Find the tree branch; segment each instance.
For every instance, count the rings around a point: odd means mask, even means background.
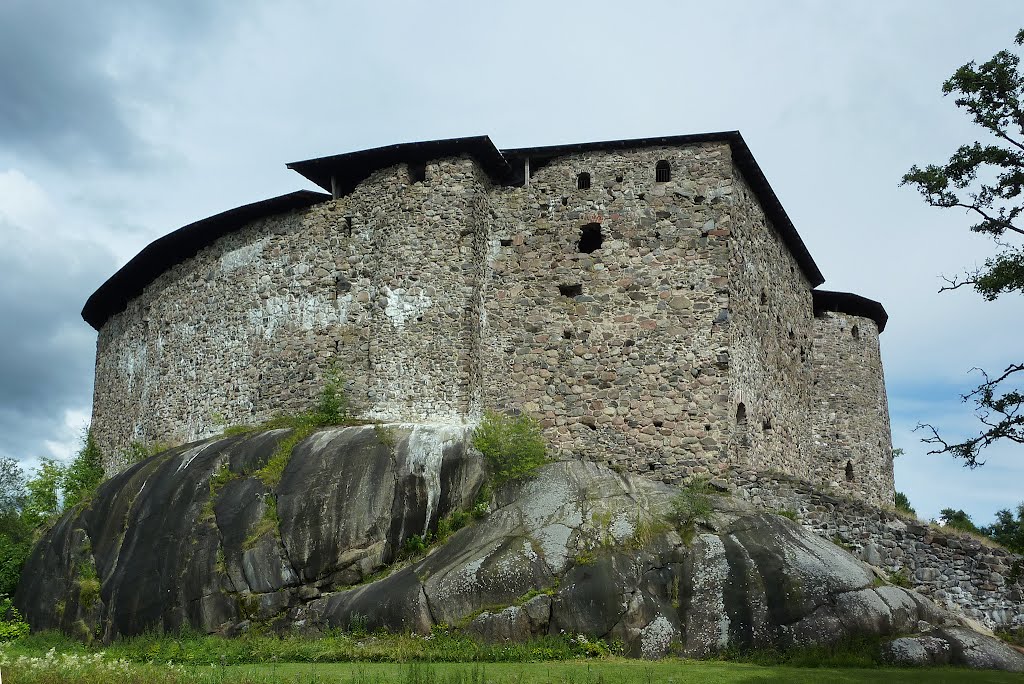
[[[1010,222],[1003,219],[991,216],[975,204],[971,205],[958,202],[948,205],[964,208],[970,211],[974,211],[983,217],[987,221],[991,222],[1000,226],[1005,230],[1009,230],[1020,235],[1024,235],[1024,229],[1018,228]]]

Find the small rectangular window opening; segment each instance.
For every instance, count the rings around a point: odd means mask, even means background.
[[[582,284],[560,284],[558,288],[561,295],[570,298],[582,295]]]
[[[417,183],[425,181],[426,177],[426,162],[409,162],[408,167],[409,179],[411,183]]]

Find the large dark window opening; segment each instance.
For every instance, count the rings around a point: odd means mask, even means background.
[[[581,229],[578,244],[578,251],[584,253],[592,253],[601,247],[603,243],[603,235],[601,231],[601,225],[598,223],[591,223],[584,225]]]
[[[664,160],[662,160],[656,163],[656,182],[667,182],[671,180],[671,171],[669,163]]]
[[[577,188],[583,190],[591,188],[591,179],[590,174],[586,172],[583,172],[577,175]]]

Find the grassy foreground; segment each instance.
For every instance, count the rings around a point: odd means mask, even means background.
[[[262,665],[214,666],[185,666],[170,664],[136,664],[122,661],[76,656],[65,658],[55,655],[45,664],[12,661],[0,666],[5,684],[56,684],[60,683],[103,684],[114,682],[126,684],[328,684],[644,684],[746,684],[773,682],[796,684],[897,682],[911,684],[941,684],[959,682],[986,684],[1022,684],[1024,675],[950,668],[909,669],[865,668],[799,668],[788,666],[765,666],[741,663],[671,659],[650,662],[611,657],[588,661],[562,661],[535,663],[289,663]]]
[[[701,682],[716,683],[784,682],[788,684],[886,682],[930,683],[961,682],[1024,684],[1024,675],[950,668],[898,669],[881,667],[873,655],[878,647],[865,641],[833,649],[816,649],[787,654],[765,653],[740,656],[745,662],[698,661],[670,658],[654,662],[628,659],[612,654],[616,647],[572,635],[547,637],[523,644],[484,644],[451,632],[443,631],[427,636],[336,633],[320,639],[250,635],[232,640],[195,634],[142,636],[118,641],[100,651],[55,633],[41,633],[0,645],[0,674],[5,684],[107,683],[144,684],[244,684],[269,683],[324,684],[331,682],[350,684],[640,684]]]

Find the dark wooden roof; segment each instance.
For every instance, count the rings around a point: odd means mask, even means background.
[[[512,169],[488,136],[469,137],[398,144],[325,157],[289,163],[286,168],[294,170],[328,192],[332,192],[332,176],[336,184],[333,190],[340,196],[348,193],[374,172],[401,163],[419,163],[466,154],[472,157],[495,183],[509,183],[513,176]]]
[[[877,324],[879,332],[884,331],[887,322],[888,316],[881,303],[855,294],[823,290],[812,290],[814,312],[816,316],[825,311],[838,312],[872,319]]]
[[[83,318],[98,331],[110,317],[125,309],[129,301],[141,294],[145,287],[171,267],[186,260],[217,239],[257,219],[308,207],[330,199],[329,195],[306,190],[302,190],[238,207],[187,225],[151,243],[99,287],[87,301],[82,311]]]

